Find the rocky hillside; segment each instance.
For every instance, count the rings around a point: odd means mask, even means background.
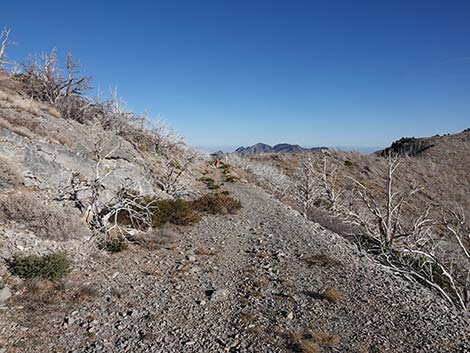
[[[417,156],[423,153],[429,149],[434,150],[446,150],[450,151],[455,149],[464,148],[469,144],[470,136],[470,129],[466,129],[460,133],[454,134],[438,135],[431,137],[418,138],[410,137],[405,137],[393,142],[391,146],[381,151],[376,152],[377,155],[382,156],[386,156],[390,154],[397,154],[401,156]]]
[[[327,150],[327,147],[321,147],[305,148],[298,145],[294,145],[285,143],[278,144],[274,146],[272,146],[262,143],[258,143],[252,146],[244,147],[240,147],[235,150],[235,153],[242,155],[250,155],[264,153],[291,153],[311,151]]]
[[[128,250],[111,255],[101,251],[79,261],[63,286],[58,288],[36,288],[34,293],[19,291],[4,311],[0,324],[0,343],[10,352],[74,351],[93,352],[355,352],[465,352],[469,349],[469,326],[455,311],[446,307],[440,298],[417,284],[410,283],[386,271],[342,238],[288,208],[260,189],[250,185],[238,183],[227,185],[225,190],[240,199],[243,207],[239,214],[228,216],[207,216],[195,227],[163,239],[153,248],[131,245]],[[218,181],[224,180],[221,172],[212,176]]]

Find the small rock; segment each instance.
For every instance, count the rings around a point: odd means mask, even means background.
[[[4,304],[12,295],[11,291],[9,287],[4,287],[4,288],[0,290],[0,305]]]
[[[190,262],[195,262],[196,260],[196,256],[194,255],[190,255],[186,256],[186,259]]]
[[[213,291],[210,297],[211,301],[220,301],[226,299],[228,296],[228,290],[224,289],[218,289],[214,291]]]
[[[289,312],[286,317],[288,318],[286,319],[292,320],[294,316],[292,312]]]

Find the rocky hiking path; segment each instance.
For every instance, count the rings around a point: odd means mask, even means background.
[[[126,251],[112,255],[101,253],[82,263],[77,263],[63,291],[77,293],[72,299],[61,296],[46,299],[38,305],[16,302],[0,312],[0,351],[7,352],[327,352],[468,352],[470,332],[467,325],[437,297],[421,287],[387,273],[342,238],[314,223],[308,221],[255,186],[237,183],[225,185],[231,194],[241,200],[242,208],[238,214],[230,216],[208,216],[191,229],[186,229],[174,242],[155,249],[132,246]]]

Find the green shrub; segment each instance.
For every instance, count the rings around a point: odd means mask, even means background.
[[[314,206],[323,208],[328,210],[332,208],[333,206],[333,202],[330,201],[330,200],[322,198],[319,198],[314,202]]]
[[[126,250],[128,247],[127,242],[123,239],[119,237],[113,237],[105,240],[99,243],[99,248],[103,250],[105,250],[109,252],[114,253],[120,252]]]
[[[59,279],[68,274],[71,270],[71,262],[65,253],[56,253],[42,256],[34,255],[23,255],[19,254],[15,255],[9,265],[11,273],[25,279],[37,278],[53,280]]]
[[[226,175],[225,173],[224,180],[225,182],[234,183],[238,181],[239,179],[240,178],[236,177],[233,175],[229,173],[227,173]]]
[[[344,165],[347,167],[351,167],[353,166],[353,162],[349,160],[345,160]]]
[[[160,227],[167,223],[184,226],[194,224],[199,222],[200,218],[198,214],[194,212],[191,202],[180,199],[173,200],[160,200],[155,202],[154,205],[155,206],[152,210],[152,227]]]
[[[193,203],[193,208],[200,212],[211,214],[230,214],[241,208],[241,204],[240,201],[224,194],[207,194],[196,200]]]
[[[216,183],[214,179],[209,177],[202,177],[198,179],[198,180],[206,184],[207,188],[211,190],[216,190],[220,188],[220,185]]]

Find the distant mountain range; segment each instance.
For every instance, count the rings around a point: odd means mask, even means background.
[[[298,145],[293,145],[285,143],[278,144],[274,146],[272,146],[262,143],[258,143],[252,146],[244,147],[240,147],[235,150],[235,152],[244,155],[264,153],[290,153],[312,151],[327,150],[327,147],[321,147],[305,148]]]

